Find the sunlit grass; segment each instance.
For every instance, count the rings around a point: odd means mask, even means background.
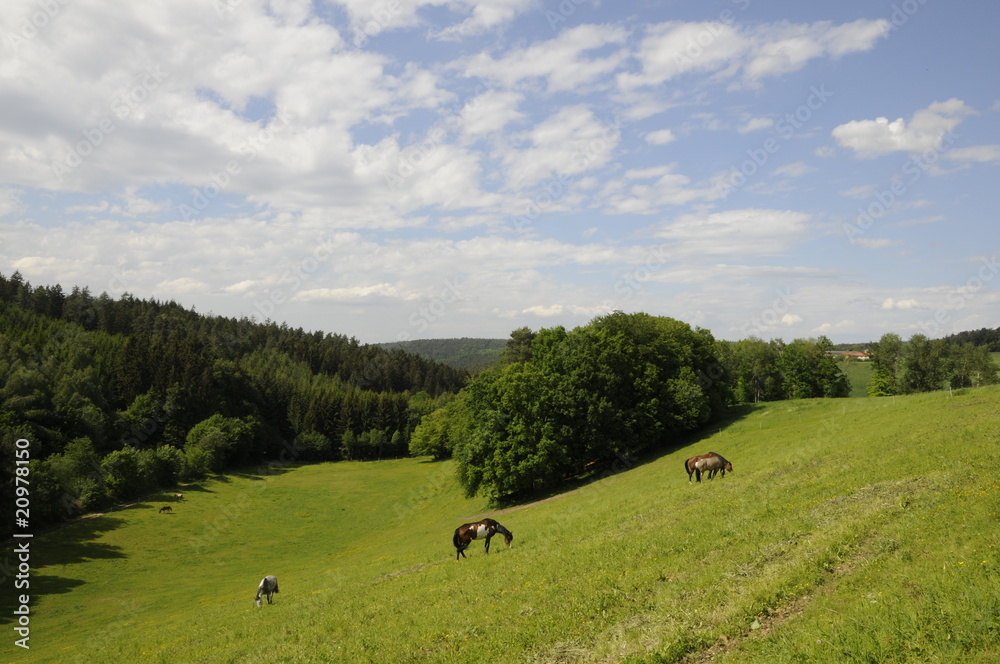
[[[27,658],[4,643],[4,660],[49,662],[244,662],[414,661],[669,662],[713,656],[717,662],[988,662],[997,655],[1000,596],[997,589],[1000,503],[998,410],[1000,389],[990,388],[907,397],[774,403],[750,409],[740,420],[678,450],[546,501],[493,514],[516,534],[512,550],[495,541],[488,557],[477,541],[457,563],[450,539],[456,525],[488,512],[481,499],[465,500],[452,475],[453,466],[412,460],[308,466],[273,475],[244,475],[189,488],[173,516],[156,514],[157,500],[36,538],[32,650]],[[731,475],[691,486],[681,466],[685,457],[712,449],[735,464]],[[273,606],[253,607],[256,584],[267,573],[277,574],[281,588]]]

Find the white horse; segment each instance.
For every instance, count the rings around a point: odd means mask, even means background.
[[[279,592],[278,583],[276,577],[272,575],[268,575],[263,578],[259,585],[258,591],[255,600],[256,606],[261,608],[262,602],[262,595],[266,595],[269,604],[273,604],[273,594]]]

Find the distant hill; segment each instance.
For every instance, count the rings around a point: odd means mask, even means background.
[[[384,343],[377,345],[389,349],[398,349],[459,369],[464,369],[473,372],[482,370],[497,363],[506,344],[507,339],[466,338],[417,340]]]

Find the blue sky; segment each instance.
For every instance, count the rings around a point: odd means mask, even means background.
[[[204,313],[275,320],[371,342],[457,336],[505,338],[515,328],[574,327],[612,310],[641,311],[678,318],[726,339],[828,337],[837,342],[868,341],[888,332],[934,336],[999,324],[997,265],[1000,144],[1000,91],[995,74],[1000,4],[968,1],[836,2],[591,2],[587,0],[294,1],[214,0],[129,3],[98,0],[15,1],[4,6],[0,33],[0,273],[19,272],[32,283],[88,286],[91,292],[175,300]]]

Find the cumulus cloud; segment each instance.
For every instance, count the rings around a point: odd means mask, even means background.
[[[718,22],[693,23],[669,22],[649,26],[636,55],[642,65],[641,72],[619,74],[618,85],[624,90],[656,85],[686,74],[699,72],[710,73],[722,80],[739,78],[744,85],[755,87],[765,78],[798,71],[810,60],[823,57],[834,58],[871,49],[884,36],[890,24],[885,20],[862,20],[838,25],[825,21],[809,24],[775,23],[741,27],[737,25]]]
[[[685,253],[694,252],[713,255],[772,255],[782,253],[801,239],[805,234],[810,215],[801,212],[769,209],[742,209],[714,213],[696,214],[685,214],[657,231],[655,236],[680,243],[678,249]]]
[[[675,134],[669,129],[663,129],[650,132],[645,136],[646,142],[655,145],[664,145],[674,141],[676,138]]]
[[[507,53],[497,61],[484,52],[468,60],[465,70],[466,75],[497,81],[507,87],[514,87],[523,81],[536,79],[545,81],[549,92],[565,91],[592,84],[614,72],[628,56],[624,49],[613,49],[611,53],[602,57],[590,54],[595,50],[624,44],[629,35],[628,31],[621,27],[598,25],[582,25],[564,31],[552,39]]]
[[[667,206],[679,206],[699,200],[712,200],[720,195],[718,188],[710,184],[694,184],[688,176],[678,172],[676,163],[643,169],[631,169],[625,172],[621,178],[617,178],[606,183],[601,193],[607,211],[611,213],[640,214],[652,214]]]
[[[510,184],[515,187],[531,186],[555,175],[578,175],[605,165],[612,159],[622,137],[617,122],[606,122],[598,119],[586,105],[575,105],[562,108],[529,130],[517,136],[518,141],[505,148],[503,159]]]
[[[875,157],[899,151],[916,153],[928,150],[940,150],[947,133],[953,130],[967,116],[976,112],[959,99],[953,98],[943,102],[934,102],[925,109],[916,111],[908,123],[902,117],[890,122],[885,116],[872,120],[852,121],[838,126],[831,132],[839,145],[853,150],[859,157],[866,158]]]
[[[921,307],[916,299],[903,299],[897,300],[893,298],[889,297],[882,302],[881,308],[884,310],[891,310],[895,309],[900,310],[908,310]]]
[[[815,168],[802,161],[799,161],[788,164],[786,164],[775,169],[775,174],[793,178],[800,177],[816,170]]]

